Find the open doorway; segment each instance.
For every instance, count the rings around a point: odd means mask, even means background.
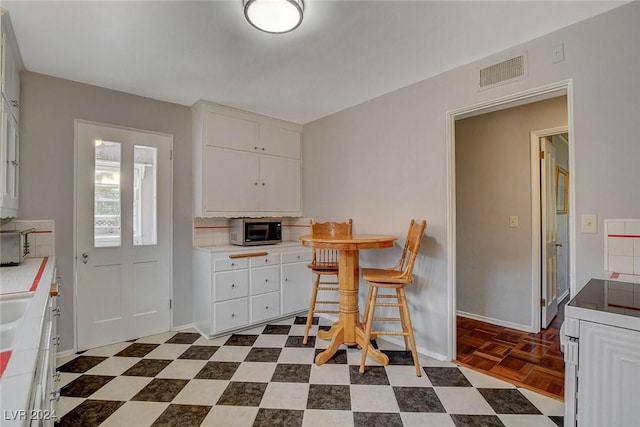
[[[571,161],[569,83],[562,90],[527,93],[508,102],[502,100],[450,114],[450,172],[451,223],[454,239],[452,257],[455,261],[452,268],[450,285],[453,292],[451,358],[460,361],[460,355],[465,356],[466,365],[555,397],[563,396],[563,360],[558,341],[560,320],[556,322],[552,307],[545,307],[547,312],[543,315],[540,302],[547,282],[564,286],[551,294],[556,301],[569,293],[571,257],[568,208],[560,220],[556,213],[556,165],[552,163],[553,175],[532,167],[538,160],[540,138],[552,148],[560,147],[565,188],[570,190],[569,165]],[[562,240],[552,242],[553,248],[561,248],[549,271],[558,271],[562,264],[559,281],[543,280],[548,278],[542,264],[543,228],[543,205],[553,212],[547,223],[563,226]],[[542,200],[546,193],[553,197],[553,207]],[[568,193],[559,202],[569,205]],[[535,141],[534,151],[533,131],[541,134]],[[548,313],[551,321],[541,326]]]

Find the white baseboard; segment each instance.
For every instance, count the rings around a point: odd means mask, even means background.
[[[195,323],[190,323],[190,324],[175,326],[170,330],[173,331],[182,331],[188,329],[193,329],[197,330],[197,329],[194,324]],[[200,332],[199,330],[198,332]]]
[[[529,325],[525,325],[517,323],[510,322],[485,316],[469,313],[463,311],[457,310],[456,313],[459,316],[476,320],[495,325],[523,331],[526,332],[533,332],[533,328]]]
[[[75,354],[76,353],[74,349],[68,349],[70,350],[58,351],[56,354],[56,358],[62,358],[70,356]]]
[[[569,293],[569,289],[567,289],[563,294],[558,297],[558,302],[559,302],[563,301],[567,296],[568,298]]]

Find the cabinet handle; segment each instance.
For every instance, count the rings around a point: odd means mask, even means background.
[[[265,186],[265,184],[266,183],[262,182],[262,186]]]
[[[59,317],[61,315],[61,311],[60,307],[55,307],[52,311],[52,315],[56,317]]]
[[[12,101],[11,99],[11,105],[16,108],[19,108],[19,102],[17,100],[13,99]]]
[[[258,182],[254,182],[254,186],[258,186]]]
[[[267,279],[265,279],[265,283],[268,283],[270,281]]]
[[[269,310],[269,306],[265,306],[265,310]]]
[[[288,278],[285,278],[284,281],[287,282],[288,282]]]
[[[235,288],[235,284],[231,284],[231,287],[232,289]]]
[[[233,261],[231,264],[232,267],[236,265],[235,264]]]
[[[228,257],[232,259],[241,258],[255,257],[262,256],[267,256],[269,252],[253,252],[251,253],[246,253],[232,254]]]
[[[256,146],[254,146],[254,150],[258,150],[258,147]]]
[[[12,160],[11,163],[12,165],[17,167],[19,164],[19,162],[15,160]]]
[[[53,390],[55,391],[51,391],[50,396],[50,401],[59,401],[60,397],[60,390]]]
[[[232,313],[231,316],[233,319],[235,317],[235,313]]]
[[[260,150],[265,151],[265,147],[261,147],[263,148]]]

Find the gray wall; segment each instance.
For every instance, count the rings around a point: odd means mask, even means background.
[[[50,219],[55,220],[57,265],[66,286],[61,299],[62,314],[59,325],[62,342],[61,350],[73,349],[74,343],[73,252],[74,184],[74,119],[80,119],[172,134],[174,138],[173,233],[173,273],[174,325],[190,324],[192,303],[191,272],[192,215],[191,190],[191,115],[188,107],[163,102],[29,72],[23,72],[21,76],[21,92],[20,154],[21,158],[19,219]]]
[[[486,60],[466,65],[305,125],[303,130],[304,148],[304,215],[320,219],[353,217],[355,230],[405,235],[409,217],[428,219],[427,236],[415,271],[416,281],[408,290],[418,346],[435,354],[448,355],[448,266],[451,260],[447,259],[447,172],[446,115],[448,111],[568,79],[573,79],[573,118],[575,149],[575,214],[598,214],[598,234],[577,233],[574,223],[577,288],[583,286],[589,278],[600,275],[603,268],[603,219],[640,217],[640,192],[636,189],[640,178],[638,163],[640,156],[640,86],[636,78],[640,73],[640,25],[640,2],[634,2],[501,53],[517,55],[528,51],[529,72],[527,78],[484,91],[477,89],[477,67],[491,64]],[[397,250],[363,251],[362,262],[386,261],[397,256]],[[565,61],[552,64],[552,47],[564,43]]]
[[[485,318],[489,321],[496,320],[526,329],[533,328],[531,321],[532,296],[531,289],[532,254],[531,249],[532,221],[530,132],[568,125],[566,96],[560,97],[456,121],[455,134],[457,273],[457,310]],[[511,228],[509,224],[509,216],[519,216],[519,227]]]

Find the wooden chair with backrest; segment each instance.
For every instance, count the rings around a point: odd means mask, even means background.
[[[303,341],[303,344],[307,344],[309,331],[313,321],[314,315],[319,313],[334,314],[338,314],[339,301],[329,300],[317,300],[318,291],[329,291],[336,292],[339,290],[338,281],[338,251],[331,249],[314,249],[312,261],[308,266],[315,275]],[[352,230],[352,220],[350,219],[346,223],[333,222],[315,223],[311,219],[310,224],[311,235],[314,237],[328,236],[333,237],[350,237]],[[335,306],[334,309],[315,308],[319,305],[322,306]],[[328,276],[337,276],[334,280],[328,281],[324,278]]]
[[[427,224],[424,220],[419,223],[411,220],[407,237],[401,257],[397,265],[388,269],[377,269],[371,268],[363,269],[363,277],[368,283],[370,287],[363,317],[365,329],[364,344],[359,372],[364,374],[366,358],[371,337],[382,335],[399,335],[403,336],[407,352],[410,345],[417,376],[421,376],[421,371],[417,355],[416,346],[404,287],[413,281],[412,274],[416,259]],[[399,317],[374,317],[375,307],[397,307],[399,311]],[[402,331],[373,330],[373,322],[397,322],[401,323]],[[393,289],[395,293],[378,293],[379,289]]]

